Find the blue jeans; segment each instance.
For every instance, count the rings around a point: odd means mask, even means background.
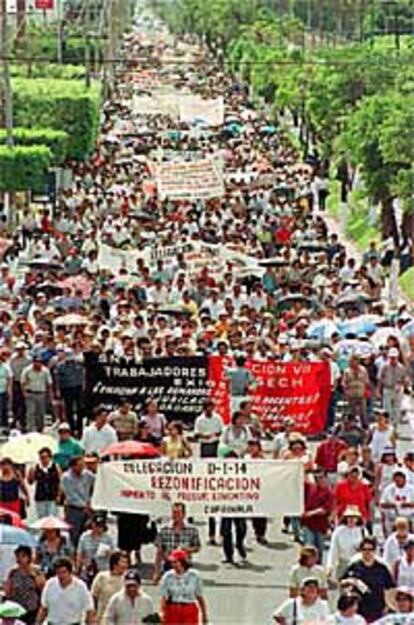
[[[310,530],[307,526],[302,527],[303,537],[305,545],[311,545],[318,549],[320,560],[321,563],[323,559],[324,543],[324,534],[321,532]]]
[[[37,518],[39,519],[50,516],[57,516],[58,512],[58,508],[55,501],[35,501],[35,506]]]

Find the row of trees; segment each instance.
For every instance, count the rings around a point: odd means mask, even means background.
[[[98,1],[82,4],[80,17],[85,18],[86,6],[91,6],[96,13],[87,17],[88,24],[101,28],[102,40],[96,39],[99,50],[99,59],[90,55],[85,29],[79,25],[79,16],[74,23],[66,21],[65,28],[63,63],[57,63],[57,49],[58,33],[63,24],[56,22],[45,25],[27,24],[23,37],[18,29],[13,43],[13,30],[5,28],[8,34],[6,56],[0,64],[7,65],[4,72],[0,72],[0,101],[9,102],[9,120],[4,116],[3,122],[4,130],[0,130],[0,192],[12,192],[30,190],[43,192],[48,184],[50,168],[63,166],[70,159],[84,160],[93,152],[99,127],[100,111],[102,92],[102,77],[113,74],[115,66],[113,59],[118,56],[123,33],[131,25],[133,13],[133,0],[115,0],[111,2],[99,5]],[[105,55],[110,58],[109,69],[102,64],[103,42],[106,48]],[[95,81],[90,76],[92,61],[100,71],[94,74]],[[0,118],[7,107],[0,107]],[[0,21],[6,17],[0,12]],[[101,5],[101,13],[96,9]],[[11,77],[3,81],[5,75]]]
[[[288,108],[301,125],[305,151],[310,142],[317,146],[318,152],[332,165],[331,171],[338,171],[344,185],[350,180],[343,173],[358,168],[363,178],[370,201],[380,205],[383,236],[397,235],[393,199],[398,196],[404,208],[403,233],[412,237],[414,228],[414,49],[408,45],[393,53],[388,47],[388,38],[379,38],[372,47],[370,40],[364,43],[343,43],[337,47],[327,46],[321,39],[312,47],[303,45],[304,38],[309,37],[299,11],[307,2],[258,0],[216,0],[205,10],[203,0],[177,0],[173,5],[159,5],[159,9],[174,30],[190,32],[203,37],[206,42],[241,80],[248,81],[255,96],[264,97],[274,108],[276,114]],[[338,7],[363,6],[364,0],[319,0],[311,10],[322,10],[330,3],[334,16],[338,17]],[[407,9],[409,3],[401,0],[401,7]]]

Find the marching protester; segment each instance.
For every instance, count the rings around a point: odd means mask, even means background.
[[[67,183],[57,191],[55,210],[25,208],[16,259],[6,256],[0,270],[0,425],[4,436],[0,452],[0,567],[6,598],[21,606],[15,619],[38,625],[138,625],[161,622],[167,625],[204,625],[227,620],[213,591],[222,592],[235,622],[251,586],[255,607],[273,612],[273,621],[281,625],[320,625],[409,624],[413,621],[414,555],[413,541],[414,495],[413,410],[414,314],[405,303],[390,304],[375,242],[363,256],[342,241],[330,216],[325,165],[316,152],[304,159],[281,122],[252,98],[246,85],[222,67],[207,46],[171,34],[154,13],[143,7],[123,41],[108,96],[102,107],[100,136],[87,161],[66,163]],[[275,597],[274,568],[284,584]],[[7,548],[18,563],[9,571]]]

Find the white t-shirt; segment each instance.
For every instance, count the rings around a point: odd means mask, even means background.
[[[46,608],[48,613],[48,622],[58,625],[70,625],[74,623],[81,622],[85,613],[94,610],[94,602],[92,596],[88,590],[86,584],[81,580],[75,577],[72,578],[72,582],[65,588],[62,587],[57,577],[53,577],[47,581],[42,593],[41,602],[42,607]]]
[[[364,618],[358,614],[353,616],[349,617],[344,616],[337,612],[336,614],[329,618],[328,621],[329,625],[366,625],[366,622]]]
[[[327,623],[327,620],[330,614],[329,607],[326,601],[324,601],[318,598],[311,606],[304,606],[300,597],[296,599],[288,599],[280,605],[274,614],[274,618],[279,617],[283,617],[286,621],[286,625],[294,625],[295,605],[296,603],[296,625],[323,625],[323,623]]]
[[[215,436],[214,440],[219,440],[221,434],[223,430],[223,423],[221,418],[217,413],[213,413],[210,418],[202,414],[196,419],[195,424],[194,430],[196,434],[200,434],[205,436],[214,434]],[[210,442],[214,441],[212,439]]]
[[[407,484],[400,489],[394,482],[384,489],[380,504],[381,503],[391,503],[397,505],[396,513],[400,516],[408,517],[411,518],[413,514],[413,508],[406,508],[401,506],[402,503],[414,503],[414,487]]]
[[[114,428],[108,424],[105,424],[100,430],[93,424],[85,429],[82,440],[82,444],[86,454],[96,453],[100,452],[114,443],[116,443],[118,439],[117,434]]]

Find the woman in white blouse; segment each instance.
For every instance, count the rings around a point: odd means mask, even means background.
[[[332,535],[330,546],[327,556],[327,565],[328,577],[334,577],[338,582],[343,575],[352,558],[357,554],[360,543],[364,536],[364,530],[362,526],[362,519],[361,514],[357,506],[348,506],[345,510],[342,517],[341,522],[335,529]]]

